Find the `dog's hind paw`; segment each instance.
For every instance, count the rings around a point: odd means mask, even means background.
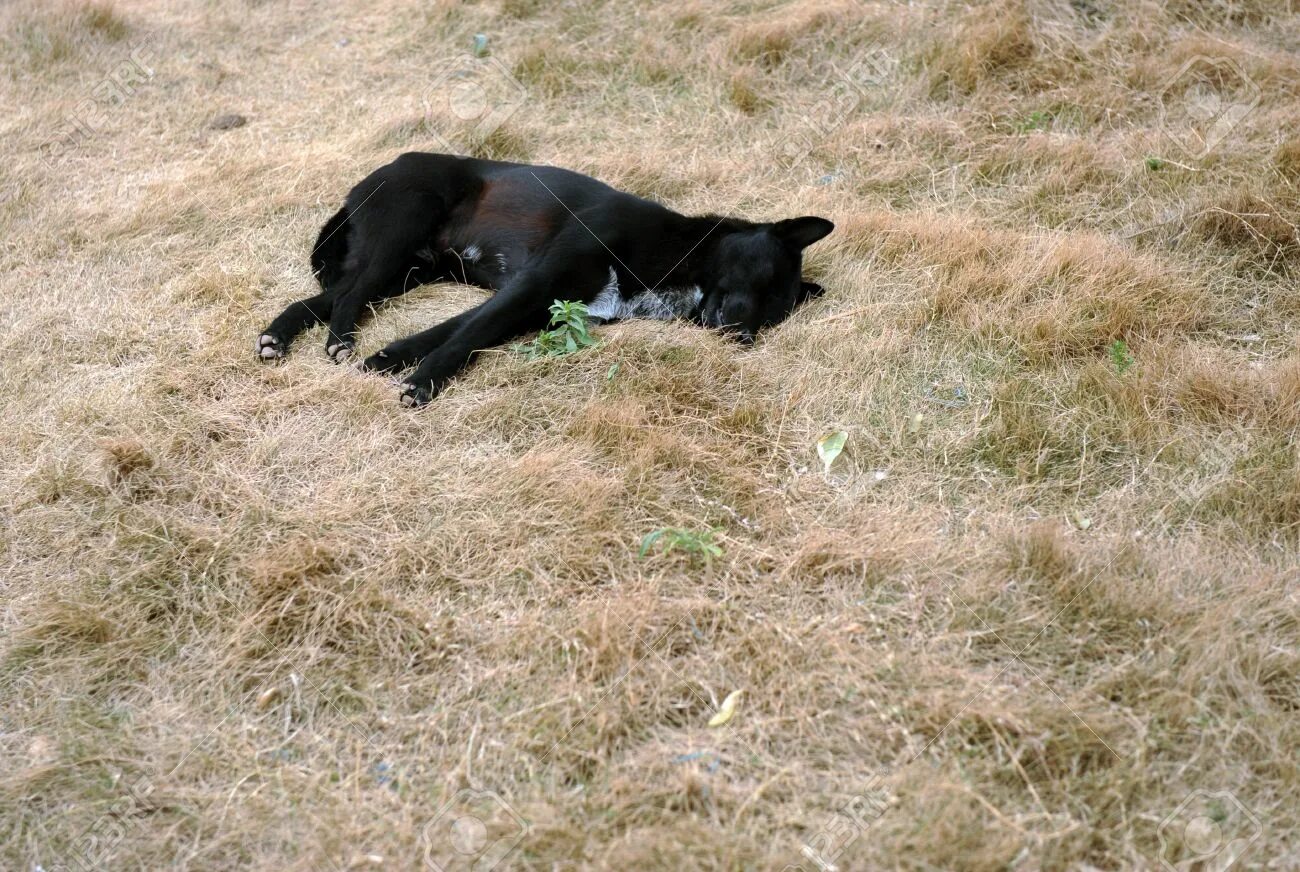
[[[414,408],[427,404],[433,397],[433,393],[429,387],[416,385],[411,383],[403,383],[400,400],[403,405]]]
[[[341,342],[328,345],[326,349],[327,354],[334,363],[339,364],[345,363],[352,355],[354,347],[352,343],[346,342]]]
[[[277,360],[284,357],[286,349],[285,343],[280,338],[268,333],[263,333],[258,338],[255,344],[255,351],[260,359],[266,361]]]

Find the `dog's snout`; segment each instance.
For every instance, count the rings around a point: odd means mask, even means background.
[[[752,317],[754,307],[750,299],[746,296],[732,294],[725,299],[722,308],[722,325],[746,325]]]

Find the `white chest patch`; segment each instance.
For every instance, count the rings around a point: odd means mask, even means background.
[[[681,288],[663,288],[653,291],[647,290],[626,299],[620,292],[616,271],[611,267],[609,271],[609,281],[587,306],[590,317],[606,321],[637,318],[656,320],[669,320],[688,317],[699,305],[703,297],[702,289],[697,286]]]

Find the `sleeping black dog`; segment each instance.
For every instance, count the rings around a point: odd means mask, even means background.
[[[323,293],[289,305],[260,335],[255,347],[262,360],[278,360],[301,330],[328,319],[327,354],[338,363],[351,357],[359,318],[368,305],[432,281],[460,281],[497,291],[489,300],[434,327],[391,344],[363,362],[364,369],[390,373],[414,366],[400,397],[406,405],[424,405],[480,351],[547,325],[550,305],[557,299],[584,302],[594,322],[627,318],[688,319],[750,343],[758,329],[778,323],[822,288],[801,278],[801,250],[830,233],[834,225],[821,217],[801,217],[766,224],[719,216],[688,217],[570,170],[428,153],[407,153],[369,175],[348,193],[344,206],[323,226],[310,261]]]

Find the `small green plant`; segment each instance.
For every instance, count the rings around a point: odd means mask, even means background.
[[[1148,170],[1153,171],[1158,171],[1162,169],[1166,166],[1166,161],[1156,156],[1152,155],[1145,158],[1145,164]]]
[[[1030,113],[1023,119],[1017,122],[1015,126],[1018,132],[1023,134],[1038,130],[1045,130],[1052,123],[1052,115],[1044,111],[1035,111]]]
[[[650,532],[642,539],[639,555],[643,559],[657,544],[661,544],[661,553],[666,555],[678,550],[689,555],[693,558],[701,558],[707,566],[714,559],[722,556],[724,550],[713,540],[718,528],[700,532],[673,527],[667,527]]]
[[[544,357],[556,357],[571,354],[583,349],[598,345],[598,341],[590,335],[587,320],[589,316],[587,306],[581,302],[555,300],[550,308],[551,318],[547,330],[543,330],[532,342],[516,345],[515,349],[532,360]]]
[[[1109,347],[1109,356],[1118,373],[1122,374],[1130,368],[1134,363],[1134,359],[1125,342],[1121,339],[1116,339]]]

